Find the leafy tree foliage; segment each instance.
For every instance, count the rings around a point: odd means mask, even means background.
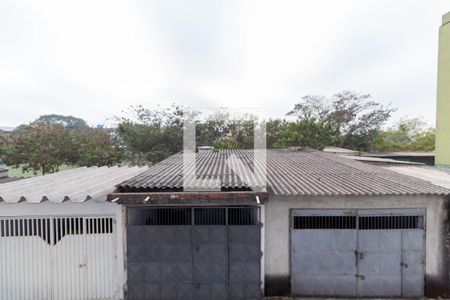
[[[159,108],[154,110],[148,109],[141,106],[130,107],[131,117],[116,117],[118,124],[117,131],[118,135],[125,147],[127,154],[127,159],[134,164],[154,163],[182,150],[183,134],[182,130],[183,122],[183,109],[175,104],[168,108]]]
[[[325,122],[318,122],[314,117],[301,119],[294,122],[287,122],[283,123],[278,134],[277,141],[271,145],[275,148],[300,147],[308,147],[321,150],[326,146],[330,145],[333,137],[332,136],[331,126]]]
[[[194,117],[198,117],[199,121],[196,122],[196,144],[200,146],[203,145],[213,146],[219,149],[240,148],[249,148],[253,147],[253,124],[252,120],[253,116],[245,116],[243,119],[235,118],[229,113],[223,110],[219,110],[203,119],[200,118],[200,113],[196,111],[190,111],[176,105],[167,108],[147,109],[142,106],[130,107],[131,117],[115,117],[118,123],[117,132],[126,150],[128,159],[131,163],[136,164],[154,163],[182,150],[183,146],[183,118],[186,111]]]
[[[44,174],[50,173],[58,171],[59,167],[64,164],[73,164],[76,160],[77,156],[76,147],[76,140],[73,134],[70,133],[68,129],[58,125],[36,124],[32,124],[27,127],[24,133],[15,133],[11,135],[7,141],[3,143],[2,150],[2,161],[8,165],[17,167],[21,167],[25,171],[40,171]]]
[[[2,161],[8,165],[20,168],[24,171],[42,172],[42,174],[57,172],[62,165],[83,166],[97,166],[112,165],[120,163],[124,157],[123,151],[118,143],[114,138],[109,131],[101,129],[94,129],[71,131],[67,128],[58,124],[54,124],[32,123],[15,132],[7,138],[0,142],[0,156]]]
[[[63,164],[82,166],[97,166],[118,164],[125,160],[129,163],[138,165],[157,162],[183,149],[183,120],[187,109],[175,105],[165,108],[149,109],[142,106],[131,107],[128,116],[116,117],[117,126],[114,130],[90,129],[84,120],[70,116],[50,115],[42,116],[30,125],[23,125],[6,140],[0,142],[0,154],[6,164],[20,166],[26,170],[40,170],[44,173],[54,172]],[[402,150],[427,151],[434,149],[434,131],[425,127],[417,120],[404,120],[394,128],[383,131],[382,127],[395,109],[372,100],[370,95],[363,95],[348,91],[344,91],[330,97],[305,95],[288,115],[297,117],[295,121],[275,118],[266,123],[268,148],[304,147],[321,149],[328,145],[334,145],[353,149],[385,151]],[[220,109],[208,116],[201,116],[199,112],[188,110],[189,114],[196,117],[196,145],[201,146],[213,146],[218,149],[242,148],[247,149],[254,147],[254,122],[257,116],[245,115],[238,118],[226,110]]]
[[[402,120],[394,126],[378,133],[371,148],[374,151],[415,151],[430,152],[435,150],[435,133],[433,128],[429,128],[420,118],[413,118],[411,119],[406,119]]]
[[[295,147],[308,147],[320,149],[328,145],[335,145],[358,149],[368,149],[381,127],[394,110],[371,100],[369,95],[360,95],[349,91],[345,91],[328,98],[321,96],[304,96],[301,102],[295,105],[294,110],[288,114],[298,116],[298,121],[288,121],[284,119],[271,119],[266,123],[268,148]],[[129,161],[137,164],[154,163],[182,150],[183,130],[183,108],[175,105],[168,108],[147,109],[142,106],[131,107],[132,118],[118,118],[118,134],[127,152]],[[194,111],[189,112],[200,119],[196,124],[196,145],[201,146],[213,146],[218,149],[241,148],[246,149],[253,148],[254,124],[255,116],[247,115],[240,118],[235,117],[225,110],[221,109],[202,119],[199,113]]]
[[[47,115],[43,115],[33,122],[33,123],[37,124],[54,125],[59,125],[69,130],[69,131],[84,130],[89,130],[90,128],[86,121],[80,118],[79,118],[72,116],[66,116],[54,114],[51,114]]]
[[[395,110],[389,106],[385,106],[372,100],[370,95],[366,94],[359,94],[349,91],[344,91],[334,95],[329,98],[322,96],[305,96],[299,103],[295,105],[293,110],[287,114],[296,116],[300,119],[309,119],[313,118],[320,123],[327,124],[331,127],[334,145],[354,149],[367,150],[385,122],[389,119],[391,115]]]
[[[125,158],[124,152],[121,147],[118,141],[114,136],[112,130],[102,129],[88,129],[90,130],[77,131],[75,135],[79,152],[78,158],[76,161],[76,165],[81,166],[112,166],[121,163]]]
[[[248,149],[253,147],[254,139],[254,122],[257,118],[255,115],[246,114],[239,116],[234,116],[225,110],[221,109],[206,117],[206,120],[197,122],[196,127],[196,140],[197,145],[211,145],[219,149],[228,149],[233,148]]]
[[[280,139],[281,141],[282,133],[289,123],[289,122],[284,119],[280,119],[276,118],[277,119],[269,119],[266,124],[266,138],[267,148],[278,148],[280,147],[279,143]]]

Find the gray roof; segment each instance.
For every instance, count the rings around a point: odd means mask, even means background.
[[[432,152],[414,152],[402,151],[400,152],[364,152],[360,155],[370,157],[433,157],[436,155]]]
[[[335,155],[307,149],[302,151],[296,150],[267,150],[267,183],[273,193],[281,195],[417,195],[425,194],[444,195],[450,194],[450,190],[434,185],[429,182],[409,176],[402,175],[384,168],[366,164]],[[197,166],[196,175],[201,178],[214,179],[219,179],[223,190],[243,189],[249,186],[248,181],[253,185],[257,182],[258,176],[251,176],[244,181],[227,166],[226,159],[233,155],[241,158],[245,165],[252,169],[253,151],[249,150],[223,150],[215,153],[204,153],[196,155]],[[182,190],[183,186],[182,154],[176,154],[153,166],[147,171],[118,185],[119,192],[137,192]]]
[[[8,167],[7,169],[4,165],[0,165],[0,184],[10,182],[20,180],[24,178],[22,177],[14,177],[9,176],[9,174]]]
[[[74,202],[83,202],[87,200],[101,201],[105,201],[108,194],[114,191],[115,185],[126,179],[139,174],[147,170],[147,167],[116,167],[83,167],[41,176],[27,178],[22,180],[0,184],[0,201],[4,201],[8,203],[17,203],[22,201],[26,201],[30,203],[38,203],[47,200],[53,202],[58,203],[68,200]]]
[[[323,149],[323,152],[330,153],[345,155],[360,155],[361,153],[360,151],[343,148],[339,147],[332,146],[328,146]]]
[[[16,181],[24,179],[24,177],[1,177],[0,180],[0,184]]]
[[[358,156],[354,156],[342,155],[349,159],[369,163],[379,164],[390,165],[417,165],[415,166],[426,165],[423,163],[406,161],[390,159],[391,158],[372,157]]]
[[[4,131],[5,132],[12,132],[15,128],[16,127],[1,126],[0,125],[0,130]]]
[[[441,167],[423,166],[397,166],[393,167],[385,167],[398,173],[418,178],[430,182],[435,185],[450,189],[450,169]]]

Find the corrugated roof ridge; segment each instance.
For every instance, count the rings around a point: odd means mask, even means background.
[[[369,194],[378,195],[383,193],[378,192],[376,187],[383,188],[389,188],[384,183],[377,180],[378,184],[374,185],[372,181],[369,187],[361,184],[357,181],[353,181],[351,185],[344,181],[340,180],[339,181],[340,177],[335,178],[332,176],[328,176],[323,180],[334,183],[335,187],[340,186],[340,187],[344,186],[350,189],[357,190],[359,194]],[[348,173],[346,172],[339,172],[339,174],[346,174],[353,175],[357,174],[359,176],[366,176],[372,173],[363,172],[365,171],[357,168],[358,172],[353,173],[353,172]],[[309,153],[313,155],[322,153],[321,152],[310,149]],[[341,192],[333,192],[333,194],[343,194],[343,190],[339,190]],[[331,160],[327,158],[329,157],[320,156],[326,160]],[[367,190],[364,192],[363,186]],[[350,168],[352,166],[345,165]],[[327,173],[323,173],[325,174],[320,175],[327,175]],[[349,194],[356,194],[354,192]],[[348,191],[347,189],[343,189],[346,191]],[[330,161],[337,162],[332,160]],[[369,192],[366,191],[369,190]],[[323,184],[322,187],[323,189]]]
[[[375,170],[374,172],[368,171],[366,172],[372,174],[379,178],[391,181],[403,187],[402,189],[406,192],[409,190],[413,190],[417,193],[423,193],[424,191],[420,189],[417,189],[415,185],[410,185],[405,182],[400,181],[392,178],[387,178],[380,175],[386,176],[401,177],[409,179],[411,183],[420,184],[421,187],[429,190],[430,186],[445,189],[424,180],[392,171],[385,168],[376,167],[342,157],[338,157],[333,154],[319,152],[315,154],[322,156],[329,156],[331,160],[348,166],[357,169],[362,170],[354,166],[359,164],[371,170]],[[450,190],[446,189],[449,194],[450,194]]]
[[[68,200],[76,202],[82,202],[88,200],[87,198],[105,201],[109,191],[113,191],[115,183],[120,182],[129,176],[135,175],[146,170],[148,167],[138,168],[140,167],[119,166],[105,167],[103,168],[92,167],[90,168],[79,168],[76,172],[66,173],[58,173],[45,175],[22,181],[23,186],[19,186],[12,189],[9,187],[3,188],[0,184],[0,200],[9,203],[17,203],[21,201],[26,201],[30,203],[38,203],[47,200],[58,203]],[[76,176],[70,176],[69,181],[66,174],[76,174]]]
[[[276,194],[299,195],[397,195],[420,194],[450,194],[450,190],[444,189],[428,182],[404,175],[375,166],[369,165],[332,154],[324,153],[311,149],[267,149],[267,183]],[[240,162],[253,171],[254,149],[228,149],[213,153],[199,154],[193,159],[198,159],[196,174],[202,178],[221,178],[221,187],[230,188],[246,187],[250,184],[260,183],[259,175],[253,173],[245,175],[241,178],[231,170],[226,161],[230,156],[237,156],[241,161],[231,161],[232,165],[241,170]],[[182,177],[183,159],[180,152],[151,167],[148,171],[123,182],[117,186],[142,190],[149,188],[166,189],[183,187]]]

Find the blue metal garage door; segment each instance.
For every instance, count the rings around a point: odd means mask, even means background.
[[[424,292],[424,214],[423,210],[411,209],[413,210],[361,210],[357,211],[331,210],[304,210],[292,212],[291,241],[291,283],[293,295],[302,296],[342,296],[351,297],[364,296],[368,297],[387,296],[420,297]]]
[[[141,299],[212,299],[216,300],[235,299],[261,299],[261,279],[260,275],[261,253],[261,228],[258,208],[248,207],[240,208],[210,207],[204,208],[197,207],[193,208],[128,208],[128,300]]]

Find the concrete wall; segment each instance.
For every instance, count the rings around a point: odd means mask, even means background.
[[[439,31],[439,42],[438,65],[437,101],[436,133],[436,165],[443,165],[450,166],[450,12],[443,16],[442,25]]]
[[[81,203],[66,202],[60,203],[45,202],[34,204],[32,204],[25,202],[14,204],[9,204],[2,201],[0,203],[0,217],[42,216],[114,216],[116,221],[116,232],[117,242],[116,246],[117,252],[117,264],[116,268],[117,272],[116,276],[117,280],[117,294],[115,299],[123,299],[123,292],[126,281],[126,276],[124,268],[124,245],[123,241],[124,237],[123,232],[123,224],[124,216],[123,209],[120,205],[103,202],[99,203],[88,201]]]
[[[265,289],[266,295],[290,295],[290,233],[289,222],[291,209],[367,209],[390,208],[426,208],[426,280],[425,284],[426,295],[430,297],[449,296],[450,287],[448,257],[449,249],[447,218],[448,220],[448,203],[443,197],[433,196],[404,196],[338,197],[296,197],[276,196],[272,195],[265,204]]]

